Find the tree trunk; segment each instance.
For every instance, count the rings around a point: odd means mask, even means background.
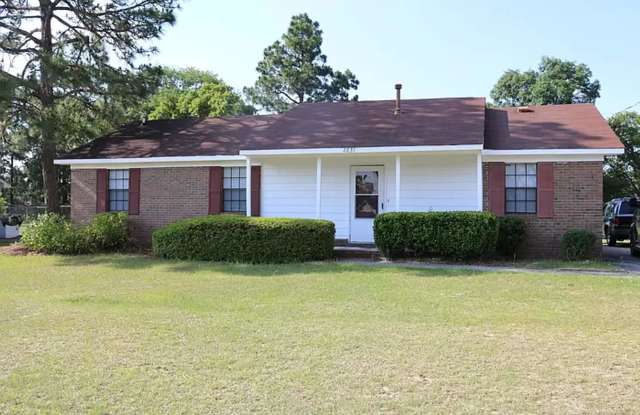
[[[42,55],[40,63],[40,87],[39,96],[41,103],[41,135],[42,141],[41,152],[41,163],[45,193],[47,211],[57,213],[60,211],[58,198],[58,182],[57,171],[54,161],[56,154],[55,131],[54,133],[55,123],[53,119],[54,105],[53,87],[50,77],[51,73],[51,60],[53,51],[51,22],[52,18],[52,10],[50,0],[40,0],[41,26],[41,45]]]
[[[14,166],[14,154],[11,150],[10,155],[10,162],[9,181],[10,179],[9,186],[9,204],[14,206],[15,202],[15,186],[14,171],[15,173]]]
[[[59,213],[60,211],[58,196],[58,178],[57,169],[54,163],[56,152],[55,144],[49,135],[49,131],[43,129],[43,138],[44,142],[42,147],[41,164],[43,175],[43,179],[45,190],[45,194],[47,210],[48,212]]]

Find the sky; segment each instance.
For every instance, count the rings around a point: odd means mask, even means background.
[[[543,55],[552,56],[587,64],[601,84],[601,96],[595,104],[606,117],[640,101],[640,2],[635,0],[621,1],[490,1],[363,1],[333,0],[313,1],[299,0],[261,1],[235,0],[231,1],[191,0],[183,4],[174,26],[166,28],[165,34],[157,43],[160,52],[151,59],[153,63],[181,67],[191,66],[212,71],[238,90],[255,82],[257,75],[255,68],[265,48],[281,37],[288,27],[292,15],[305,12],[320,23],[324,41],[322,48],[330,66],[337,70],[351,69],[360,81],[359,100],[394,99],[394,83],[403,83],[403,98],[489,96],[492,87],[506,69],[535,69]],[[632,108],[640,111],[640,103]]]

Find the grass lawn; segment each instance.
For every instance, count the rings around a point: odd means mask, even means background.
[[[538,274],[479,273],[330,264],[251,266],[162,261],[138,256],[93,256],[68,258],[49,256],[13,257],[0,255],[0,413],[248,413],[370,412],[505,413],[640,413],[640,279],[596,276]]]

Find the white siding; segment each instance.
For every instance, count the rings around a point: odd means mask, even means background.
[[[440,211],[477,210],[477,155],[454,155],[440,156],[431,155],[427,156],[401,157],[401,167],[400,203],[402,211]]]
[[[316,168],[315,159],[309,158],[281,158],[279,159],[270,159],[262,161],[261,178],[261,214],[266,217],[278,217],[311,218],[315,217],[315,176]]]
[[[472,210],[477,209],[476,155],[446,155],[441,154],[424,156],[402,156],[401,184],[400,188],[401,207],[403,211]],[[287,157],[254,159],[262,165],[261,211],[264,217],[289,217],[312,218],[316,217],[316,157]],[[333,221],[336,225],[336,238],[348,238],[351,207],[350,167],[354,165],[383,165],[385,169],[383,196],[385,211],[395,211],[395,155],[374,157],[362,156],[349,157],[341,156],[326,156],[322,157],[321,218]]]

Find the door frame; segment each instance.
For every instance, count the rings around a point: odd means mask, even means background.
[[[355,219],[355,174],[357,171],[368,170],[366,169],[378,171],[378,214],[383,213],[384,209],[384,204],[386,196],[386,187],[385,164],[355,164],[349,166],[349,214],[348,218],[349,222],[349,234],[348,241],[354,243],[374,243],[373,237],[370,241],[359,241],[353,239],[352,225]],[[372,233],[373,231],[373,220],[376,218],[371,218]]]

